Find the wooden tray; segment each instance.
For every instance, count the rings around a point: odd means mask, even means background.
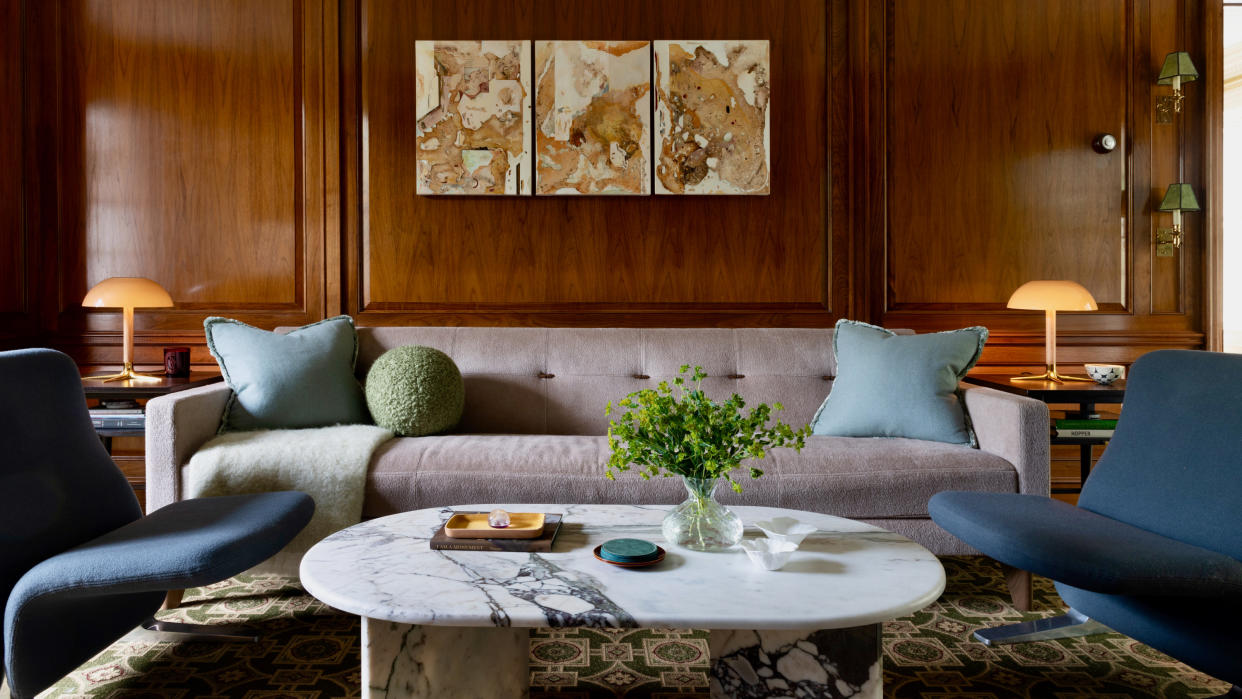
[[[522,539],[540,537],[544,527],[544,513],[510,513],[511,526],[503,528],[492,528],[488,522],[488,513],[459,513],[453,515],[446,523],[444,527],[446,535],[452,538]]]

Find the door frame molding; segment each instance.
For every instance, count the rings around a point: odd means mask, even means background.
[[[1204,129],[1203,180],[1207,203],[1204,215],[1204,280],[1205,344],[1208,351],[1224,351],[1223,332],[1223,247],[1224,243],[1223,216],[1223,83],[1223,20],[1224,0],[1203,0],[1203,30],[1205,46],[1204,87],[1205,92]],[[1230,2],[1230,5],[1242,7],[1242,3]]]

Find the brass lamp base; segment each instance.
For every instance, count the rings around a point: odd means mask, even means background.
[[[132,364],[127,362],[120,373],[107,375],[99,375],[83,377],[83,380],[96,380],[105,382],[120,381],[147,382],[158,382],[164,379],[163,375],[140,373],[133,370]]]
[[[1028,375],[1011,377],[1010,381],[1048,381],[1056,383],[1075,382],[1093,382],[1094,380],[1088,377],[1084,377],[1059,374],[1054,365],[1047,368],[1045,372],[1039,375]]]

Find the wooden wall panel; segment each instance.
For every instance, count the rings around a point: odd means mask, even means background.
[[[326,109],[324,82],[325,53],[335,62],[334,41],[324,34],[325,3],[315,0],[263,3],[241,0],[154,2],[147,0],[73,0],[31,21],[54,24],[59,53],[40,54],[39,72],[55,86],[45,100],[56,112],[55,161],[40,174],[57,185],[57,222],[53,256],[43,271],[55,280],[55,301],[44,322],[55,341],[86,363],[106,363],[118,357],[119,314],[111,310],[84,310],[78,305],[87,288],[110,276],[146,276],[166,286],[177,308],[138,313],[138,362],[161,363],[160,345],[202,342],[201,322],[206,315],[223,314],[264,325],[308,323],[324,316],[325,147]],[[195,361],[211,361],[199,348]]]
[[[1191,102],[1176,124],[1154,124],[1155,98],[1168,91],[1153,84],[1165,53],[1186,46],[1194,53],[1200,39],[1181,25],[1199,4],[1164,0],[1103,0],[1086,4],[1067,0],[958,0],[935,4],[922,0],[873,0],[866,3],[865,24],[854,31],[870,48],[863,58],[872,76],[864,91],[869,109],[885,114],[885,130],[865,139],[865,163],[884,162],[883,175],[868,180],[864,210],[870,218],[865,235],[867,302],[872,318],[886,325],[928,331],[982,323],[993,332],[981,362],[998,369],[1042,367],[1043,314],[1005,310],[1004,304],[1012,290],[1029,279],[1075,279],[1089,288],[1101,304],[1099,312],[1061,314],[1057,357],[1062,364],[1101,361],[1128,363],[1152,348],[1204,346],[1198,261],[1204,255],[1190,215],[1187,243],[1174,259],[1155,257],[1154,234],[1169,216],[1153,211],[1171,177],[1197,183],[1202,117]],[[1116,135],[1121,145],[1111,155],[1093,153],[1091,138],[1105,132]]]
[[[1202,55],[1202,0],[1040,0],[763,0],[636,1],[610,4],[547,0],[444,2],[380,0],[143,0],[39,2],[21,0],[0,10],[0,55],[0,103],[19,105],[21,134],[0,123],[0,162],[18,164],[0,172],[0,262],[15,269],[0,280],[0,335],[66,348],[85,364],[119,359],[119,314],[78,309],[81,292],[106,274],[145,274],[172,288],[177,309],[139,313],[139,362],[156,363],[163,344],[193,344],[195,362],[209,364],[200,329],[205,314],[231,315],[264,327],[308,322],[344,311],[369,324],[716,325],[827,325],[844,316],[926,331],[983,323],[993,330],[984,361],[996,367],[1034,366],[1042,362],[1042,317],[1001,308],[1009,290],[1029,277],[1079,277],[1106,304],[1100,313],[1061,315],[1061,362],[1122,361],[1159,347],[1200,347],[1203,342],[1201,217],[1187,215],[1187,244],[1176,258],[1155,258],[1151,234],[1169,218],[1152,210],[1172,177],[1202,185],[1204,108],[1198,82],[1188,85],[1186,109],[1175,125],[1153,124],[1154,74],[1166,52],[1180,47]],[[435,199],[415,196],[410,103],[413,40],[443,38],[769,38],[773,43],[773,195],[766,197]],[[1124,146],[1111,156],[1097,156],[1086,147],[1096,131],[1117,129]]]
[[[22,219],[23,207],[22,173],[23,149],[23,92],[21,6],[18,2],[0,4],[0,114],[5,115],[0,121],[0,340],[29,329],[25,316],[29,309],[27,301],[26,240]]]
[[[349,310],[365,323],[454,322],[485,324],[658,324],[691,325],[737,322],[737,314],[751,314],[747,324],[831,324],[846,298],[832,298],[828,239],[831,234],[828,190],[830,61],[828,8],[821,0],[722,3],[712,0],[671,3],[647,0],[605,6],[564,0],[524,3],[499,0],[449,4],[433,0],[399,3],[364,0],[346,22],[346,34],[359,43],[346,49],[345,90],[354,90],[359,104],[353,181],[358,201],[350,205],[346,254]],[[414,40],[446,37],[555,39],[610,38],[743,38],[772,40],[772,195],[759,197],[425,197],[415,196],[415,134],[412,118]]]
[[[1127,0],[1039,0],[957,0],[941,3],[899,1],[893,4],[888,62],[887,309],[949,308],[1001,309],[1014,289],[1030,279],[1075,279],[1084,284],[1100,303],[1120,309],[1126,296],[1129,186],[1126,157],[1129,17]],[[1123,145],[1103,156],[1090,148],[1093,137],[1111,132]]]

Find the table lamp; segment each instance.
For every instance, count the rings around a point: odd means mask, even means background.
[[[1057,372],[1055,356],[1056,342],[1056,311],[1097,311],[1097,305],[1090,292],[1078,283],[1062,280],[1039,280],[1025,283],[1012,294],[1007,304],[1008,309],[1045,310],[1046,323],[1045,352],[1046,371],[1041,375],[1012,377],[1010,381],[1043,380],[1061,383],[1068,381],[1093,381],[1087,377],[1061,375]]]
[[[84,377],[84,379],[111,381],[127,380],[136,382],[161,380],[163,376],[142,374],[134,372],[132,361],[134,308],[172,307],[174,303],[166,290],[157,283],[149,279],[137,277],[113,277],[100,282],[87,293],[81,304],[85,307],[118,308],[123,309],[123,368],[119,374]]]

